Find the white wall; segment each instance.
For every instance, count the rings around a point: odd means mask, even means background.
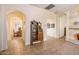
[[[2,29],[2,26],[1,28],[2,23],[1,16],[1,4],[0,7],[0,51],[2,47],[2,39],[1,41],[2,37],[2,31],[1,33]]]
[[[56,15],[54,15],[54,17],[53,15],[51,19],[47,19],[47,23],[51,24],[55,24],[55,28],[47,28],[47,35],[48,37],[52,37],[56,38]]]
[[[59,15],[56,14],[56,38],[59,38],[60,36],[60,20]]]
[[[56,38],[60,38],[64,36],[64,29],[66,26],[66,15],[63,14],[65,13],[61,14],[57,14],[57,15],[56,19],[57,17],[56,22]]]
[[[0,14],[0,19],[1,17],[0,22],[0,33],[1,31],[0,35],[1,33],[0,37],[1,35],[0,39],[0,43],[1,49],[0,50],[6,49],[7,47],[7,39],[6,41],[7,36],[6,33],[7,35],[6,28],[6,23],[4,15],[5,15],[4,12],[4,7],[5,6],[1,5],[1,7],[0,11],[1,9]]]
[[[7,32],[6,32],[8,30],[6,28],[7,15],[10,11],[18,10],[18,11],[21,11],[22,13],[24,13],[26,18],[25,18],[25,25],[24,25],[25,26],[25,42],[27,46],[27,44],[30,44],[30,21],[32,21],[32,20],[40,21],[42,23],[42,27],[44,32],[43,33],[44,33],[44,40],[47,40],[47,31],[46,31],[47,30],[47,24],[46,24],[47,19],[51,18],[51,15],[53,17],[53,15],[56,15],[54,13],[51,13],[51,12],[42,9],[28,5],[3,5],[3,12],[2,13],[3,13],[3,16],[4,16],[2,20],[4,21],[2,22],[2,26],[3,26],[2,31],[3,32],[3,39],[2,40],[3,40],[3,48],[2,49],[6,49],[7,48]],[[4,19],[4,20],[3,20]],[[5,47],[6,47],[6,48]]]
[[[66,26],[66,15],[63,14],[60,18],[60,37],[63,37],[64,35],[64,29]]]
[[[66,26],[66,16],[63,12],[63,14],[57,14],[53,16],[55,17],[51,17],[53,18],[47,20],[47,23],[54,24],[55,24],[55,28],[47,28],[47,35],[50,37],[59,38],[64,36],[64,29]]]
[[[79,30],[74,30],[69,28],[79,28],[79,24],[78,26],[76,25],[74,25],[75,20],[76,21],[79,22],[79,11],[78,13],[79,9],[79,6],[78,6],[74,8],[73,9],[68,11],[67,14],[67,24],[68,22],[67,29],[67,33],[66,40],[75,44],[79,45],[79,41],[73,36],[77,33],[79,33]]]

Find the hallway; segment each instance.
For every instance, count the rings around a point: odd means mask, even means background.
[[[32,5],[26,4],[20,5],[22,4],[17,5],[15,4],[11,5],[7,5],[3,4],[4,5],[0,5],[0,7],[2,11],[0,11],[1,13],[0,19],[1,17],[0,23],[0,27],[1,31],[0,36],[0,51],[4,51],[0,53],[0,54],[5,55],[51,55],[49,54],[53,55],[57,54],[56,55],[60,54],[59,55],[63,54],[64,56],[64,54],[68,55],[73,54],[79,54],[79,45],[78,47],[79,43],[79,38],[78,40],[79,36],[77,35],[75,35],[79,33],[79,5],[73,4],[72,5],[68,4],[69,5],[63,4],[64,5],[60,4],[38,4]],[[44,42],[44,43],[40,44],[42,43],[40,43],[32,45],[34,43],[41,42],[39,41]],[[60,37],[63,37],[65,34],[66,38],[66,39]],[[14,37],[16,37],[21,37],[18,39]],[[56,38],[60,38],[62,39],[54,39]],[[12,40],[9,42],[7,41]],[[72,44],[73,42],[75,44]],[[9,45],[10,49],[8,47]],[[25,9],[24,7],[25,5]],[[24,39],[24,43],[23,41]],[[71,41],[72,43],[70,43]],[[31,47],[30,45],[31,43]],[[42,7],[43,6],[45,7]],[[78,45],[75,45],[76,44]],[[28,46],[25,46],[26,45]],[[6,50],[7,49],[9,50]]]
[[[79,46],[66,41],[64,40],[66,39],[61,38],[63,39],[55,39],[53,38],[49,40],[42,44],[36,44],[32,46],[26,46],[24,50],[19,54],[24,55],[76,55],[77,54],[78,56],[79,52]],[[12,53],[8,52],[8,50],[3,52],[2,53],[2,54],[7,55],[8,53],[8,55]],[[14,54],[13,52],[12,55]],[[18,54],[17,52],[16,55]]]

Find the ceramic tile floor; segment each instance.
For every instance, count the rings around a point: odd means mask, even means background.
[[[53,39],[48,39],[50,40],[46,41],[42,44],[38,43],[40,44],[35,44],[32,46],[27,45],[29,46],[25,46],[24,50],[19,54],[22,55],[79,55],[79,46],[74,44],[70,42],[65,41],[65,39],[64,38],[60,39],[56,39],[52,38]],[[18,55],[18,53],[14,54],[15,53],[10,53],[8,50],[3,52],[0,54],[5,55]]]

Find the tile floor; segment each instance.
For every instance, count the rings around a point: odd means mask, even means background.
[[[42,44],[38,43],[39,44],[34,44],[33,46],[27,45],[29,46],[25,46],[24,50],[20,53],[19,54],[20,55],[79,55],[79,46],[74,44],[70,42],[65,41],[65,39],[64,38],[60,39],[56,39],[52,38],[53,39],[48,39],[50,40],[46,41]],[[5,50],[7,51],[1,52],[2,55],[19,55],[17,54],[19,53],[14,54],[16,53],[10,53],[9,50]]]

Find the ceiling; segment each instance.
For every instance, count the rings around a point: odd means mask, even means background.
[[[50,9],[48,10],[56,13],[61,13],[65,11],[66,9],[70,9],[76,6],[76,4],[53,4],[51,5],[56,5]],[[34,6],[45,9],[46,7],[50,5],[51,4],[31,4]]]

